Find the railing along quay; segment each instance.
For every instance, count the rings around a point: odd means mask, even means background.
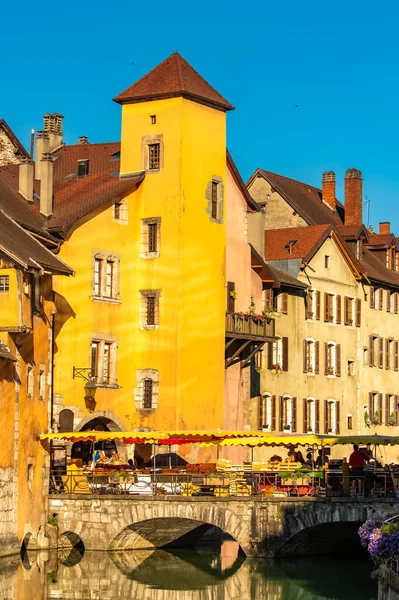
[[[200,475],[187,473],[164,473],[160,472],[142,473],[120,473],[116,472],[96,474],[91,472],[65,475],[54,469],[50,476],[49,494],[123,495],[133,498],[139,496],[166,496],[241,497],[338,497],[352,496],[352,492],[346,492],[336,479],[330,480],[322,474],[316,473],[294,479],[282,473],[239,473],[231,474],[221,473]],[[395,493],[390,486],[391,476],[388,472],[379,474],[377,478],[369,479],[368,485],[362,487],[361,493],[355,494],[359,497],[373,498],[396,497]]]

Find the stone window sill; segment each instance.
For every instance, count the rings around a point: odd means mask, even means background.
[[[147,259],[152,259],[159,258],[160,254],[158,250],[157,252],[148,252],[140,253],[140,258]]]
[[[121,300],[116,298],[110,298],[102,296],[97,296],[93,295],[89,298],[94,302],[101,302],[111,304],[121,304]]]
[[[136,410],[138,414],[146,415],[150,415],[155,413],[156,407],[154,407],[150,409],[138,408]]]
[[[160,327],[159,326],[158,324],[154,325],[142,325],[140,328],[140,330],[156,330]]]
[[[97,390],[98,389],[116,390],[120,389],[120,386],[117,384],[112,384],[96,383],[95,385]]]

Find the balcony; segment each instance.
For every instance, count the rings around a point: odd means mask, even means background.
[[[228,313],[226,316],[226,331],[225,336],[226,340],[225,347],[225,366],[227,368],[240,360],[242,369],[249,365],[255,354],[261,350],[266,342],[275,340],[275,322],[273,318],[265,318],[254,315],[250,315],[242,313]]]
[[[226,338],[235,338],[259,341],[263,341],[274,340],[275,336],[275,322],[273,318],[260,320],[254,315],[248,315],[240,316],[243,314],[241,313],[226,314]]]

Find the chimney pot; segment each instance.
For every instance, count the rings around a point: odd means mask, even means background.
[[[353,225],[360,226],[362,223],[362,206],[363,202],[362,187],[362,172],[359,170],[353,168],[346,171],[345,182],[345,225]]]
[[[87,144],[89,143],[88,138],[87,136],[79,136],[77,143],[78,145]]]
[[[336,210],[336,179],[334,171],[327,171],[322,173],[322,200],[328,205],[331,210]]]
[[[33,202],[33,193],[34,171],[34,164],[31,158],[21,157],[19,167],[19,192],[29,203]]]
[[[390,222],[380,222],[379,225],[379,234],[381,234],[386,235],[391,233],[390,230]]]
[[[40,194],[40,213],[47,217],[48,217],[52,214],[53,206],[53,158],[51,153],[44,153],[42,156]]]
[[[48,152],[50,152],[62,144],[62,123],[64,116],[58,113],[53,113],[51,114],[47,113],[43,115],[44,125],[44,131],[48,134],[49,138]]]

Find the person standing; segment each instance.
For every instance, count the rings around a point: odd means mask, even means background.
[[[359,447],[356,443],[353,447],[353,451],[349,459],[349,464],[351,468],[351,474],[352,484],[351,491],[356,495],[356,482],[358,482],[358,492],[360,493],[362,490],[362,484],[364,477],[364,465],[366,461],[365,455],[359,451]]]

